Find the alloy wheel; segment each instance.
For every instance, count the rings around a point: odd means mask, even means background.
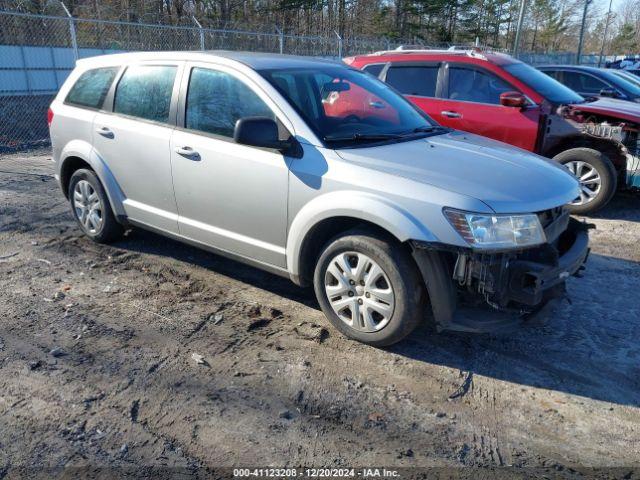
[[[575,199],[570,205],[584,205],[594,200],[600,192],[602,185],[601,177],[598,171],[591,165],[583,161],[570,161],[563,165],[580,181],[580,196]]]
[[[325,293],[334,312],[340,319],[353,329],[364,332],[375,332],[380,330],[388,324],[393,314],[395,303],[395,295],[388,277],[380,265],[368,256],[358,252],[349,251],[340,253],[331,259],[326,269],[324,281]]]
[[[98,233],[102,227],[103,223],[103,208],[102,203],[98,194],[92,185],[87,180],[80,180],[75,186],[73,194],[73,206],[78,219],[88,233],[93,234]]]

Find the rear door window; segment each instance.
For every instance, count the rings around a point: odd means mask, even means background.
[[[139,118],[164,123],[168,123],[173,88],[177,70],[176,66],[141,65],[128,67],[119,82],[115,93],[114,112]]]
[[[575,91],[580,91],[582,88],[579,76],[575,72],[571,72],[565,71],[563,73],[562,82],[568,87]]]
[[[65,102],[74,105],[92,108],[101,108],[111,85],[120,67],[106,67],[89,70],[80,75],[80,76],[67,95]]]
[[[439,67],[438,65],[428,66],[408,66],[392,65],[388,70],[386,74],[386,82],[404,95],[432,97],[436,97],[436,91]]]
[[[500,94],[509,91],[514,91],[515,89],[494,74],[476,69],[459,67],[449,67],[449,79],[448,98],[452,100],[479,103],[500,105]]]

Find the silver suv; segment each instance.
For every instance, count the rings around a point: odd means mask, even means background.
[[[282,275],[301,286],[313,284],[320,306],[335,327],[349,337],[377,346],[389,345],[405,337],[427,316],[441,329],[484,331],[515,322],[564,292],[564,279],[582,269],[589,250],[585,226],[569,217],[562,206],[579,195],[579,183],[561,167],[538,156],[485,138],[441,127],[388,86],[368,74],[335,62],[300,57],[230,52],[165,52],[109,55],[80,61],[51,105],[49,117],[56,177],[83,232],[97,242],[114,242],[128,226],[140,226]],[[466,305],[488,305],[494,314],[468,315]]]

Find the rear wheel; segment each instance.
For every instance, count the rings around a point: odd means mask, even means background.
[[[123,228],[115,219],[105,192],[99,180],[93,171],[86,169],[78,169],[71,177],[69,184],[69,199],[73,214],[85,234],[93,240],[99,243],[109,243],[118,239],[123,234]]]
[[[554,159],[565,166],[580,182],[580,196],[567,206],[572,213],[581,214],[593,213],[608,203],[615,193],[617,184],[617,176],[615,168],[612,163],[606,155],[593,149],[587,148],[574,148],[558,154]]]
[[[314,278],[314,288],[322,310],[334,326],[345,335],[361,342],[376,346],[390,345],[401,340],[414,330],[424,313],[424,290],[419,272],[409,253],[395,241],[367,229],[354,229],[330,241],[325,247],[317,263]]]

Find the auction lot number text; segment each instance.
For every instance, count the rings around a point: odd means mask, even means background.
[[[238,478],[247,477],[286,478],[396,478],[400,475],[396,470],[380,468],[364,468],[360,469],[348,468],[252,468],[238,468],[233,470],[233,476]]]

